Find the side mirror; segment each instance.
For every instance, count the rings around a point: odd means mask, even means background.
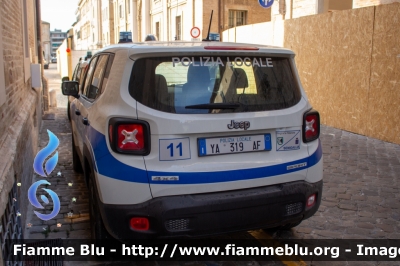
[[[62,78],[62,82],[67,81],[69,81],[69,77],[67,76],[65,76]]]
[[[75,81],[64,81],[62,84],[62,91],[63,95],[72,96],[79,98],[79,83]]]

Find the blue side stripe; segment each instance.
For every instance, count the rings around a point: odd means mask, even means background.
[[[95,159],[97,163],[98,171],[99,174],[112,178],[125,181],[141,183],[149,183],[146,171],[125,164],[119,161],[112,156],[107,146],[105,136],[93,128],[94,127],[88,126],[88,138],[91,143],[94,153]]]
[[[109,151],[107,146],[105,136],[91,127],[89,127],[88,137],[92,145],[98,168],[98,173],[111,178],[125,181],[141,183],[148,183],[149,181],[154,184],[166,184],[170,185],[177,184],[198,184],[209,183],[226,182],[256,179],[290,173],[306,169],[313,166],[319,162],[322,156],[322,150],[320,140],[317,150],[311,156],[298,160],[282,164],[249,169],[212,172],[164,172],[148,171],[140,169],[124,164],[113,157]],[[179,180],[175,181],[152,181],[151,176],[179,176]],[[307,163],[307,167],[304,167],[287,170],[287,166],[293,165],[303,163]]]

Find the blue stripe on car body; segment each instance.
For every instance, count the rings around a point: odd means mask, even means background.
[[[91,143],[98,168],[98,173],[104,176],[124,181],[140,183],[147,183],[160,184],[199,184],[227,182],[256,179],[280,175],[295,172],[309,168],[317,164],[322,159],[322,150],[320,140],[316,151],[308,157],[298,160],[276,165],[255,168],[213,172],[159,172],[142,170],[123,163],[116,159],[110,152],[108,148],[105,136],[90,126],[88,129],[88,138]],[[179,180],[173,182],[169,181],[151,180],[151,176],[179,176]],[[289,165],[307,164],[303,167],[288,169]]]

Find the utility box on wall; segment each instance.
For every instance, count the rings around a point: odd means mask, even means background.
[[[41,64],[31,64],[31,75],[32,87],[35,88],[40,88],[42,87],[41,78]]]

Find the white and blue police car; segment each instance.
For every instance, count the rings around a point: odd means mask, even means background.
[[[321,201],[323,170],[323,159],[320,139],[320,114],[313,110],[301,85],[294,61],[295,54],[291,50],[269,46],[216,42],[149,42],[122,44],[106,47],[91,58],[82,82],[68,81],[62,85],[64,95],[75,96],[70,105],[72,132],[73,166],[76,171],[83,170],[90,192],[90,211],[93,237],[98,239],[110,237],[121,239],[134,238],[193,237],[239,231],[280,227],[292,228],[317,211]]]

